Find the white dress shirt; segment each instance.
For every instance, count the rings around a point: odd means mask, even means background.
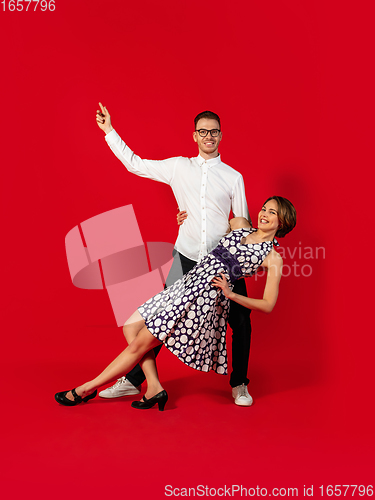
[[[190,259],[198,262],[217,245],[219,241],[229,230],[228,220],[231,208],[235,217],[240,216],[250,220],[248,210],[243,179],[241,174],[221,161],[220,155],[212,159],[206,160],[199,155],[193,158],[177,157],[159,161],[142,159],[133,152],[124,142],[114,129],[105,136],[106,141],[113,152],[131,173],[170,185],[177,201],[179,209],[187,211],[188,217],[179,228],[179,233],[175,245],[176,250]]]

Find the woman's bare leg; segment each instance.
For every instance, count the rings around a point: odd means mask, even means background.
[[[79,396],[84,397],[88,395],[101,386],[123,375],[135,366],[144,356],[149,351],[161,343],[151,334],[144,325],[129,346],[113,361],[109,364],[101,374],[92,380],[76,388],[76,392]],[[156,367],[153,368],[149,360],[150,358],[146,356],[145,361],[146,369],[149,373],[153,386],[158,386],[155,381]],[[73,400],[70,390],[66,395],[67,398]]]
[[[145,322],[137,309],[128,319],[125,323],[123,328],[123,332],[126,339],[128,345],[132,342],[140,331],[145,325]]]
[[[145,375],[147,384],[147,390],[145,394],[146,398],[149,399],[163,390],[163,388],[159,381],[157,369],[155,361],[155,355],[153,349],[146,353],[139,363]]]
[[[145,375],[147,383],[147,390],[145,394],[146,398],[150,399],[153,396],[163,390],[159,380],[155,360],[154,350],[151,350],[147,353],[146,353],[139,363]],[[138,310],[130,316],[130,317],[126,322],[123,328],[124,335],[129,345],[136,337],[139,332],[145,324],[145,322],[140,314]]]

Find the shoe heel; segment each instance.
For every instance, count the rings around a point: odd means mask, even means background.
[[[164,409],[168,399],[168,395],[166,398],[158,402],[158,405],[159,411],[164,411]]]
[[[143,401],[136,401],[132,402],[131,406],[134,408],[141,409],[148,409],[152,408],[156,405],[158,405],[159,411],[164,411],[164,408],[166,403],[168,399],[168,395],[166,391],[162,391],[150,399],[147,399],[144,395],[143,397]]]

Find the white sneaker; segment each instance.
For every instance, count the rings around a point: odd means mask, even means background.
[[[253,403],[253,399],[249,393],[245,384],[243,384],[236,387],[232,388],[232,395],[234,399],[234,403],[237,405],[242,406],[251,406]]]
[[[130,383],[131,382],[125,378],[127,377],[122,377],[118,379],[114,385],[100,392],[99,391],[99,396],[103,398],[116,398],[129,395],[135,395],[140,393],[141,386],[137,387]]]

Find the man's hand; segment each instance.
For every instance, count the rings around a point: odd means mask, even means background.
[[[106,107],[104,107],[99,101],[100,110],[97,110],[96,115],[96,121],[100,129],[104,131],[106,135],[107,134],[114,129],[112,127],[110,115]]]
[[[178,225],[182,225],[184,221],[188,216],[187,212],[185,211],[180,211],[177,215],[177,223]]]
[[[211,281],[212,285],[222,289],[224,296],[230,299],[234,294],[231,290],[228,285],[227,279],[223,273],[219,273],[221,274],[221,279],[220,277],[216,277]]]

